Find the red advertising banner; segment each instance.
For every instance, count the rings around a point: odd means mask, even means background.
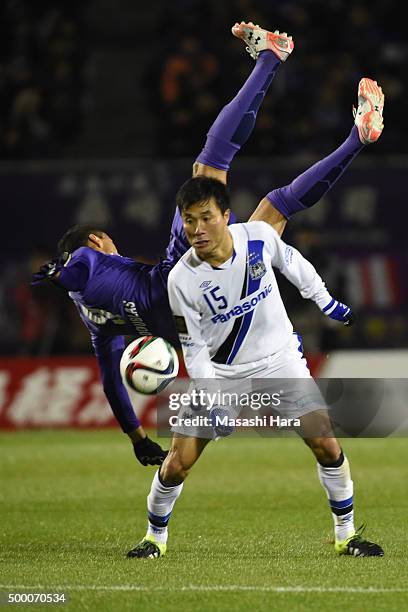
[[[99,378],[99,373],[96,360],[91,357],[63,357],[59,358],[26,358],[0,359],[0,428],[48,427],[97,427],[112,426],[115,421],[104,394]]]
[[[59,427],[94,428],[118,426],[103,392],[96,360],[91,357],[20,358],[0,359],[0,429]],[[156,411],[160,406],[157,396],[145,396],[132,393],[132,402],[136,413],[145,427],[154,427],[156,423]],[[322,358],[309,359],[310,370],[315,371]],[[184,376],[184,367],[181,361],[181,375]],[[168,401],[165,396],[162,401]]]

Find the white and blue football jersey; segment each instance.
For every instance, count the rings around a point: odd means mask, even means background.
[[[192,378],[217,378],[217,363],[225,372],[225,366],[234,367],[261,361],[282,351],[292,341],[293,329],[279,291],[273,268],[277,267],[299,290],[303,297],[314,300],[322,310],[330,301],[331,297],[315,268],[297,250],[283,242],[273,228],[263,221],[240,224],[235,224],[228,227],[233,239],[234,250],[232,258],[217,268],[200,259],[192,248],[183,256],[170,273],[168,281],[169,300],[182,346],[187,369]]]

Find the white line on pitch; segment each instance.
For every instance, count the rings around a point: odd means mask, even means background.
[[[158,586],[154,587],[139,585],[55,585],[51,586],[41,585],[14,585],[0,584],[0,589],[11,589],[15,590],[20,589],[29,591],[40,590],[49,592],[66,591],[113,591],[148,592],[174,592],[203,591],[201,592],[221,591],[232,592],[237,591],[297,593],[331,593],[387,593],[408,592],[408,588],[355,587],[340,587],[298,586],[226,585],[189,585],[172,587]]]

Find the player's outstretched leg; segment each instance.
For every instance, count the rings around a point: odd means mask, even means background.
[[[384,96],[381,89],[376,82],[364,77],[359,83],[358,94],[358,109],[354,112],[355,123],[348,138],[341,146],[328,156],[315,164],[295,179],[288,185],[269,192],[265,198],[287,219],[292,215],[302,210],[309,208],[315,204],[329,191],[355,158],[366,145],[377,141],[383,129],[383,122],[382,115],[384,103]]]
[[[292,52],[294,45],[292,38],[284,34],[268,32],[251,23],[243,23],[233,26],[232,31],[235,36],[241,39],[246,43],[251,54],[256,60],[256,64],[252,72],[238,93],[230,103],[224,107],[209,130],[204,148],[196,160],[194,175],[207,174],[214,168],[225,173],[215,173],[213,177],[226,180],[226,173],[234,156],[248,139],[254,127],[258,110],[279,66],[288,56]]]

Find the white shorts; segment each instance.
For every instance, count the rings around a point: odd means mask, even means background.
[[[294,333],[287,346],[280,352],[257,362],[228,366],[221,364],[214,364],[217,379],[195,381],[196,387],[208,390],[215,397],[215,391],[220,392],[221,401],[215,403],[216,408],[223,413],[228,413],[232,419],[245,416],[251,418],[260,413],[253,409],[254,397],[273,398],[272,411],[283,419],[298,419],[302,416],[316,410],[326,408],[325,402],[318,387],[312,377],[302,350],[301,338]],[[214,429],[213,411],[204,406],[198,409],[190,407],[182,407],[173,423],[171,432],[197,438],[213,439],[220,437]],[[223,400],[225,396],[231,399],[231,394],[239,399],[226,404]],[[246,404],[243,410],[243,400],[248,401],[250,405]]]

